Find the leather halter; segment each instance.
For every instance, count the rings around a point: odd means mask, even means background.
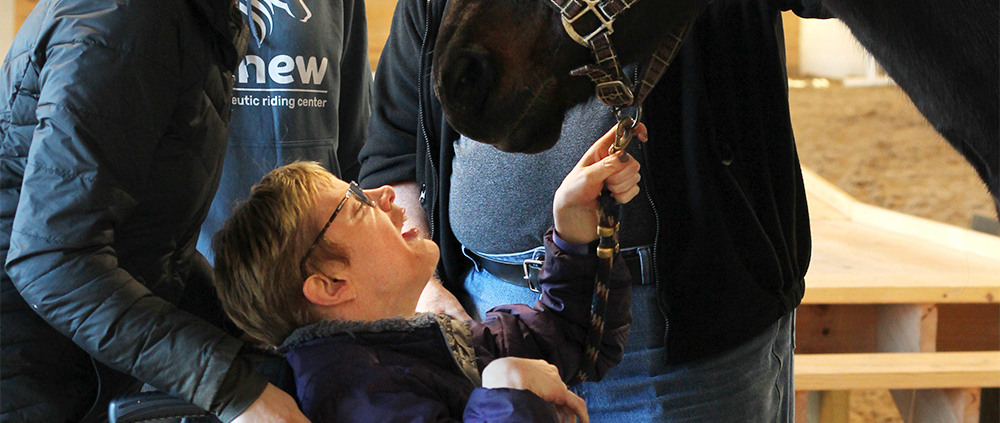
[[[620,110],[630,107],[640,107],[645,98],[660,79],[674,57],[682,40],[694,20],[689,20],[684,26],[661,42],[643,70],[639,83],[638,93],[634,94],[631,82],[623,73],[610,36],[614,31],[614,24],[619,15],[640,0],[547,0],[546,4],[556,9],[559,13],[565,30],[568,36],[580,45],[590,49],[595,58],[595,62],[570,72],[575,76],[589,76],[596,86],[596,95],[604,104],[613,107],[621,120]],[[589,14],[594,17],[588,21],[597,26],[590,28],[579,28]]]
[[[579,44],[590,49],[595,58],[596,62],[572,71],[573,76],[587,75],[596,85],[596,96],[605,104],[612,107],[619,121],[614,144],[609,148],[609,154],[625,149],[632,137],[632,133],[641,118],[643,101],[665,72],[675,55],[684,36],[693,23],[693,18],[687,21],[685,25],[662,41],[642,71],[637,94],[633,93],[631,81],[624,75],[610,38],[616,17],[639,0],[546,0],[548,4],[559,12],[566,34]],[[591,329],[587,335],[585,357],[575,378],[579,382],[593,380],[597,361],[603,338],[610,279],[614,256],[619,250],[618,234],[621,205],[612,197],[610,191],[604,189],[599,198],[599,224],[597,230],[600,240],[597,249],[599,260],[591,306]],[[582,30],[577,26],[588,13],[594,16],[590,23],[597,23],[596,27]],[[623,111],[629,108],[635,109],[635,117],[623,115]]]

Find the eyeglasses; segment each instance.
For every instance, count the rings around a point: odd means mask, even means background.
[[[363,191],[356,183],[352,181],[349,186],[344,198],[338,205],[323,228],[320,231],[316,238],[303,257],[300,263],[300,269],[303,279],[307,278],[307,273],[305,269],[306,262],[310,255],[322,239],[330,225],[346,203],[348,198],[353,196],[364,205],[371,207],[375,207],[374,203]]]

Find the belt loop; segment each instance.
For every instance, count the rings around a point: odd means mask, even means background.
[[[479,262],[476,258],[476,254],[472,250],[468,248],[462,243],[461,248],[462,254],[471,261],[476,272],[483,271]]]
[[[653,275],[651,249],[650,246],[640,246],[637,250],[640,262],[641,276],[641,284],[644,285],[653,284]]]
[[[632,283],[638,285],[645,285],[654,284],[654,273],[652,255],[652,247],[648,245],[644,245],[621,249],[621,253],[620,257],[624,260],[632,278]]]

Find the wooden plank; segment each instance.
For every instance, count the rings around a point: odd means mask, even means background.
[[[995,236],[926,219],[896,212],[863,203],[857,203],[854,208],[851,220],[863,224],[875,227],[885,231],[913,237],[922,241],[974,255],[990,258],[994,260],[1000,259],[1000,237]]]
[[[877,351],[876,333],[878,326],[877,305],[816,305],[807,304],[797,307],[795,332],[796,338],[795,354],[842,353],[861,353]]]
[[[891,316],[890,310],[901,306],[880,304],[805,304],[798,307],[796,313],[796,352],[802,354],[831,353],[961,351],[1000,351],[1000,304],[946,304],[924,305],[920,310],[920,321],[908,323],[909,330],[899,332],[910,332],[919,325],[920,334],[918,343],[909,345],[906,349],[890,349],[888,339],[895,334],[887,334],[887,322]],[[924,342],[932,342],[936,337],[936,348]]]
[[[802,304],[881,304],[934,303],[962,303],[997,304],[1000,299],[1000,277],[993,274],[968,274],[968,279],[956,280],[950,275],[933,272],[906,275],[876,274],[808,274],[806,280],[806,289]]]
[[[896,389],[966,388],[971,387],[1000,387],[1000,352],[987,351],[983,352],[892,353],[830,354],[795,354],[795,387],[800,390]]]
[[[902,284],[911,279],[920,283],[928,283],[938,279],[944,284],[957,287],[984,285],[1000,287],[1000,260],[961,250],[933,244],[918,238],[894,233],[848,221],[823,221],[812,224],[813,253],[806,278],[806,282],[834,278],[852,278],[877,282],[882,279],[890,279]],[[994,296],[993,302],[999,300]]]
[[[852,214],[852,206],[859,202],[842,190],[824,179],[814,172],[803,166],[802,171],[803,180],[807,193],[807,199],[810,210],[817,206],[830,207],[840,215],[849,220]]]
[[[909,238],[911,245],[918,250],[923,249],[951,250],[966,256],[976,256],[994,261],[1000,261],[1000,237],[900,213],[859,202],[832,184],[803,167],[803,178],[806,188],[810,209],[817,208],[830,207],[859,229],[855,232],[873,235],[876,239],[888,233]],[[818,226],[822,227],[823,217],[829,212],[811,218],[814,227]]]

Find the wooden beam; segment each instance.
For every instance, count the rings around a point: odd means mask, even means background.
[[[877,351],[876,333],[878,326],[877,305],[818,305],[806,304],[798,307],[796,314],[796,354],[841,353],[865,353]]]
[[[965,388],[972,387],[1000,387],[1000,351],[981,352],[894,353],[824,354],[796,354],[795,359],[795,387],[800,390],[895,389]]]
[[[967,278],[957,280],[952,277],[932,273],[902,275],[872,274],[867,275],[861,274],[811,275],[807,277],[803,304],[886,304],[961,303],[996,304],[1000,301],[1000,277],[996,274],[967,274]]]

